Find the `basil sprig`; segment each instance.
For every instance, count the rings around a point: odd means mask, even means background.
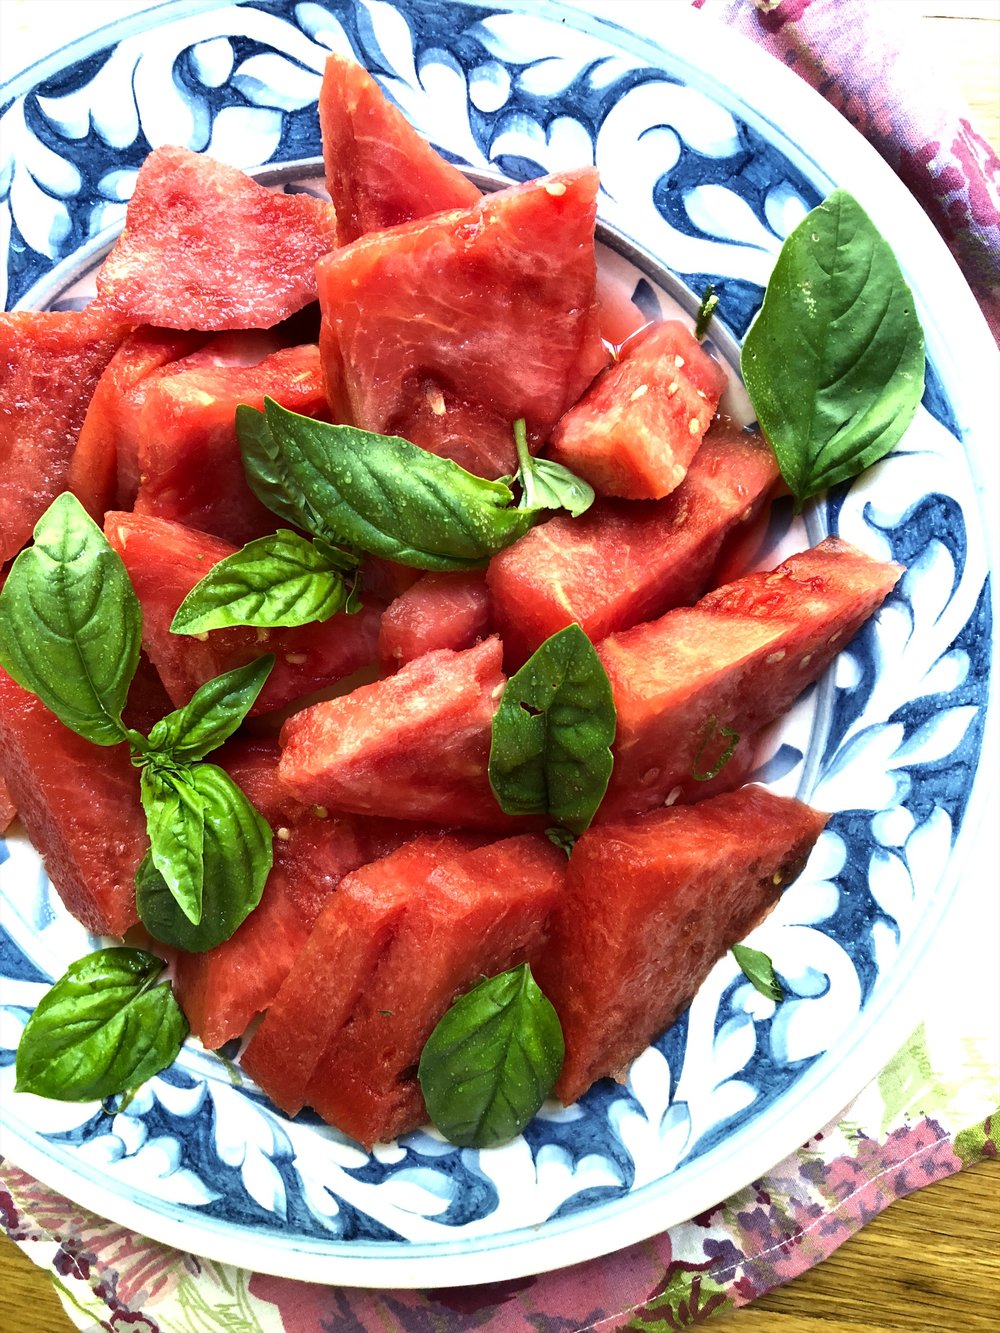
[[[0,664],[21,686],[38,697],[71,730],[100,746],[114,745],[128,738],[121,714],[138,661],[141,641],[141,610],[122,561],[105,540],[100,530],[73,495],[67,492],[56,498],[35,525],[33,545],[17,555],[0,595]]]
[[[781,471],[799,506],[816,493],[858,474],[893,449],[911,421],[923,394],[925,365],[924,340],[912,295],[889,245],[851,194],[838,189],[806,217],[785,241],[768,284],[762,308],[746,336],[740,369],[761,428],[773,449]]]
[[[595,649],[580,626],[575,623],[549,637],[507,683],[493,721],[488,773],[499,806],[508,814],[549,814],[571,832],[579,834],[589,825],[606,790],[612,769],[611,745],[615,737],[617,719],[610,683]]]
[[[340,543],[417,568],[429,570],[458,570],[481,566],[497,552],[518,539],[537,520],[537,512],[512,508],[513,495],[507,484],[482,478],[401,438],[376,434],[349,425],[332,425],[290,412],[268,398],[263,412],[242,405],[236,412],[237,431],[249,484],[260,500],[283,519],[328,542]]]
[[[525,419],[520,418],[512,424],[519,467],[516,476],[501,478],[504,483],[516,482],[522,491],[517,507],[523,510],[566,509],[574,518],[582,515],[594,503],[595,493],[591,486],[562,465],[552,460],[532,456],[528,448]]]
[[[781,1002],[784,998],[784,991],[775,973],[772,961],[767,954],[742,944],[734,944],[731,950],[736,961],[743,973],[759,993],[776,1002]]]
[[[134,1088],[174,1062],[189,1027],[168,983],[155,984],[166,965],[160,958],[139,949],[106,948],[75,961],[43,997],[23,1030],[16,1054],[16,1090],[66,1101],[99,1100]]]
[[[176,611],[170,631],[190,635],[236,626],[287,628],[328,619],[339,612],[359,609],[354,580],[359,558],[320,539],[311,540],[284,528],[273,534],[257,539],[217,563],[189,592]]]
[[[418,1077],[430,1120],[450,1142],[463,1147],[489,1148],[505,1143],[521,1132],[542,1105],[561,1071],[564,1055],[563,1033],[556,1011],[535,982],[527,963],[485,981],[455,1001],[433,1030],[424,1047],[418,1067]]]
[[[151,844],[150,862],[160,876],[173,905],[188,924],[186,947],[211,947],[197,940],[220,942],[218,921],[226,920],[232,931],[258,902],[271,864],[271,831],[237,785],[222,770],[199,762],[237,729],[257,697],[275,661],[270,655],[203,684],[188,703],[154,724],[148,738],[124,726],[122,712],[138,660],[142,628],[141,611],[124,566],[100,530],[71,494],[58,496],[35,527],[35,544],[16,558],[0,597],[0,664],[72,730],[99,745],[130,744],[133,764],[142,769],[139,788]],[[207,928],[199,933],[205,887],[209,882],[212,901]],[[140,902],[140,916],[155,937],[172,944],[147,921]],[[224,898],[225,912],[216,906]]]
[[[697,341],[701,342],[706,336],[720,299],[713,283],[708,283],[703,291],[696,317],[694,335]]]

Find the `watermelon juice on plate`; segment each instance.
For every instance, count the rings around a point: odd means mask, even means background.
[[[150,146],[179,141],[308,190],[321,176],[315,112],[319,72],[331,48],[366,63],[422,135],[461,167],[516,179],[596,163],[602,180],[597,212],[615,234],[604,264],[651,318],[678,296],[690,315],[709,279],[721,296],[719,320],[742,339],[783,236],[837,184],[852,189],[896,249],[928,334],[928,390],[903,448],[868,475],[772,525],[758,562],[766,567],[830,532],[909,570],[878,618],[774,735],[761,777],[833,814],[808,874],[788,892],[754,941],[772,956],[792,995],[778,1008],[755,996],[730,959],[716,966],[687,1014],[634,1063],[625,1085],[600,1083],[569,1109],[548,1105],[520,1138],[500,1149],[458,1150],[422,1130],[370,1155],[308,1117],[282,1117],[248,1084],[234,1088],[226,1063],[194,1044],[117,1113],[4,1093],[4,1147],[17,1162],[104,1214],[186,1248],[294,1277],[382,1284],[469,1282],[538,1270],[612,1249],[707,1206],[795,1146],[843,1104],[905,1035],[907,995],[972,833],[987,701],[992,622],[978,494],[982,404],[954,370],[952,344],[988,364],[978,312],[914,204],[839,120],[782,70],[752,78],[761,58],[721,34],[707,75],[697,24],[677,14],[667,50],[645,6],[616,10],[613,24],[577,8],[451,5],[447,19],[420,6],[315,6],[171,5],[68,50],[10,86],[11,114],[23,128],[8,210],[27,247],[11,247],[7,304],[73,308],[120,224],[120,198]],[[50,889],[29,846],[13,836],[0,872],[8,959],[4,997],[8,1050],[48,981],[93,944],[50,903]],[[66,170],[42,201],[29,182],[52,170],[53,143]],[[794,143],[776,126],[795,123]]]

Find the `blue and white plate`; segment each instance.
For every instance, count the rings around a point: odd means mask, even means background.
[[[809,507],[803,522],[777,512],[761,564],[832,532],[909,570],[884,607],[772,737],[761,777],[834,813],[807,869],[753,939],[772,956],[790,996],[778,1008],[751,989],[729,956],[715,967],[686,1016],[636,1061],[624,1086],[603,1081],[571,1109],[548,1104],[520,1139],[498,1150],[462,1151],[423,1130],[368,1154],[306,1113],[287,1120],[225,1059],[190,1041],[175,1064],[118,1111],[14,1095],[13,1056],[24,1021],[49,982],[96,943],[64,914],[31,847],[16,833],[0,844],[0,1102],[4,1153],[54,1187],[102,1214],[181,1248],[262,1271],[323,1282],[397,1286],[452,1285],[524,1275],[608,1252],[702,1211],[786,1155],[844,1106],[909,1034],[913,989],[925,978],[930,946],[969,858],[993,760],[984,758],[994,639],[984,483],[995,433],[995,350],[969,291],[923,213],[869,147],[795,76],[682,7],[635,4],[466,3],[462,0],[180,0],[131,16],[44,59],[1,89],[0,225],[6,230],[6,305],[71,308],[93,290],[93,273],[118,230],[138,167],[151,147],[177,142],[256,172],[276,188],[313,189],[321,179],[316,99],[327,52],[354,53],[424,135],[452,160],[476,173],[518,179],[594,161],[601,171],[604,256],[648,314],[679,304],[690,312],[709,279],[722,297],[717,349],[733,363],[784,235],[835,185],[852,190],[894,246],[916,297],[930,355],[924,405],[898,450],[859,482]]]

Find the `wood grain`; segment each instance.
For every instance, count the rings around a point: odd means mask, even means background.
[[[1000,1161],[985,1162],[898,1202],[853,1237],[826,1262],[745,1309],[714,1320],[712,1326],[738,1333],[935,1333],[997,1333],[996,1299],[1000,1286]],[[951,70],[991,144],[1000,146],[1000,3],[996,0],[905,0],[919,15],[921,32],[944,70]],[[34,1266],[7,1237],[0,1237],[0,1328],[6,1333],[67,1333],[73,1326],[65,1315],[48,1275]]]

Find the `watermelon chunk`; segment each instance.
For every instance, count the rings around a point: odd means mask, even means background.
[[[95,935],[122,936],[137,920],[133,876],[148,846],[145,816],[139,800],[139,773],[131,764],[128,746],[98,747],[69,730],[36,698],[0,669],[0,772],[31,841],[43,857],[47,873],[68,911]]]
[[[472,646],[489,633],[490,607],[484,572],[478,570],[458,573],[427,573],[388,606],[382,618],[379,637],[379,659],[385,671],[395,670],[425,653],[443,648],[459,650]]]
[[[448,859],[475,844],[467,836],[426,835],[386,856],[385,868],[377,873],[374,890],[370,887],[371,869],[344,877],[335,896],[324,905],[307,940],[242,1056],[241,1064],[277,1106],[292,1116],[302,1109],[309,1082],[331,1040],[347,1020],[398,927],[410,895],[412,874],[426,867],[430,848],[438,858]]]
[[[315,262],[337,244],[335,212],[332,206],[307,194],[286,195],[269,191],[237,169],[181,147],[161,147],[150,153],[139,170],[122,234],[97,275],[98,301],[136,323],[148,323],[170,328],[212,330],[269,328],[316,298]]]
[[[587,480],[601,494],[637,499],[660,499],[671,493],[682,481],[712,419],[726,383],[725,373],[680,322],[669,321],[649,325],[622,346],[619,356],[583,398],[565,414],[553,434],[551,456]]]
[[[561,1019],[567,1055],[555,1090],[564,1103],[574,1102],[601,1076],[623,1077],[628,1064],[685,1009],[716,961],[762,919],[803,867],[828,817],[805,805],[753,786],[690,806],[678,806],[586,831],[578,840],[569,863],[566,890],[553,912],[550,941],[537,967],[536,978]]]
[[[355,62],[334,54],[327,59],[319,100],[319,113],[328,191],[335,207],[341,244],[346,244],[365,234],[446,210],[471,206],[479,197],[479,190],[429,145],[387,99],[372,76]]]
[[[307,707],[286,721],[281,732],[281,779],[297,799],[347,811],[375,814],[390,811],[397,817],[468,828],[507,829],[526,826],[501,811],[488,784],[487,770],[492,718],[505,682],[501,668],[502,644],[493,637],[461,653],[443,649],[422,655],[394,675],[356,689],[346,695]]]
[[[481,980],[526,961],[536,965],[545,939],[547,920],[563,889],[567,864],[565,855],[540,835],[524,835],[444,858],[432,843],[422,866],[410,859],[404,869],[387,858],[345,881],[341,893],[353,893],[358,883],[377,900],[383,891],[395,902],[403,888],[407,898],[398,926],[344,1023],[326,1048],[307,1088],[305,1099],[322,1117],[365,1146],[394,1138],[426,1122],[426,1112],[415,1072],[424,1043],[454,998]]]
[[[129,330],[119,317],[90,308],[81,312],[40,312],[18,311],[0,314],[0,366],[3,375],[0,390],[0,565],[14,556],[29,539],[35,524],[52,500],[66,488],[71,457],[92,395],[107,364]]]
[[[179,707],[204,681],[273,652],[277,660],[250,715],[271,712],[353,674],[375,658],[381,606],[367,603],[356,615],[339,614],[326,621],[290,629],[262,630],[239,627],[208,632],[205,637],[172,634],[169,627],[183,598],[214,564],[237,549],[229,543],[168,520],[112,511],[106,516],[104,533],[125,564],[143,610],[143,646],[156,667],[171,698]]]
[[[597,650],[610,679],[618,716],[614,771],[597,819],[606,822],[654,808],[675,792],[677,800],[699,799],[696,771],[711,772],[733,733],[746,739],[782,715],[806,686],[814,682],[890,592],[902,573],[900,565],[878,562],[838,538],[827,538],[813,549],[792,556],[774,571],[755,573],[706,595],[694,607],[675,609],[657,620],[606,638]]]
[[[176,955],[174,988],[192,1029],[206,1047],[216,1048],[242,1033],[256,1014],[267,1008],[277,994],[324,905],[346,873],[393,850],[420,831],[413,826],[386,820],[328,816],[289,798],[277,780],[278,747],[275,741],[231,742],[213,758],[227,770],[274,829],[274,862],[259,905],[228,940],[205,953]]]
[[[17,815],[16,805],[4,780],[0,776],[0,833],[5,833]]]
[[[240,403],[261,409],[266,395],[292,411],[312,418],[328,415],[317,346],[279,350],[253,366],[175,367],[175,373],[154,379],[146,390],[137,429],[140,482],[134,508],[136,513],[175,521],[213,534],[238,546],[275,531],[279,521],[254,495],[246,481],[235,425],[235,409]]]
[[[576,621],[594,642],[694,600],[707,588],[721,543],[731,530],[753,518],[779,474],[773,454],[761,437],[721,423],[711,429],[681,485],[665,500],[645,503],[600,499],[579,519],[562,514],[530,530],[525,536],[492,559],[487,576],[493,619],[504,642],[506,663],[516,669],[552,634]]]
[[[523,416],[535,449],[608,360],[598,329],[594,241],[597,171],[588,169],[545,178],[488,195],[468,209],[440,214],[362,238],[323,259],[317,269],[323,318],[320,345],[333,417],[374,431],[400,435],[475,472],[493,477],[517,471],[511,422]]]

